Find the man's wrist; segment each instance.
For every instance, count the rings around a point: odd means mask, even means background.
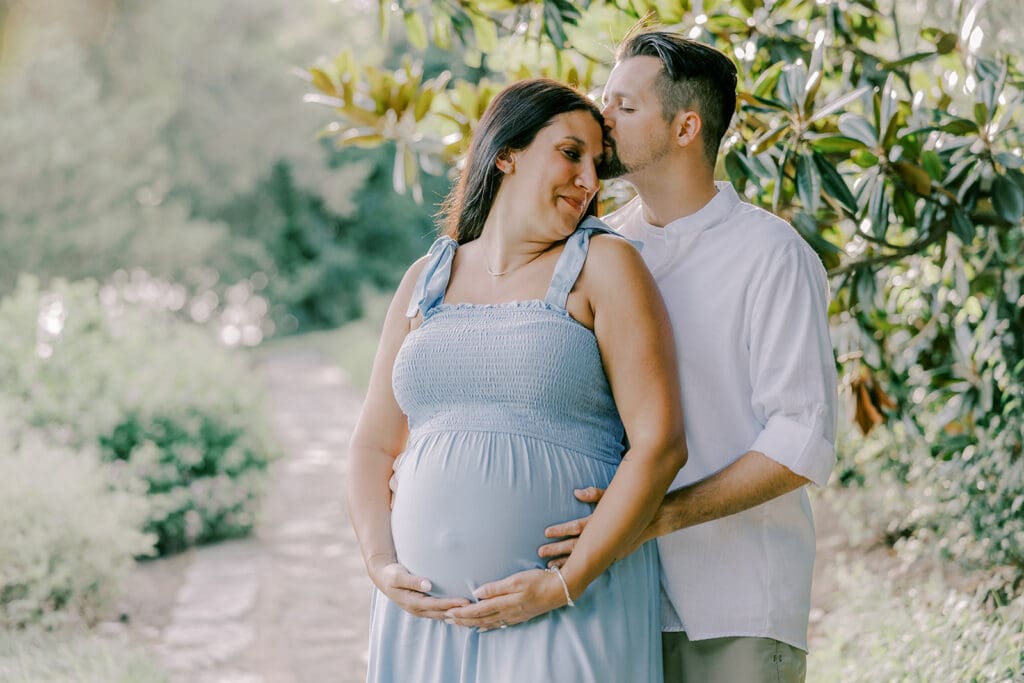
[[[652,539],[668,535],[686,526],[680,510],[685,489],[677,489],[668,493],[658,509],[652,522],[653,532]]]

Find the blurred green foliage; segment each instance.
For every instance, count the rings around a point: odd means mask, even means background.
[[[192,544],[246,534],[254,524],[267,465],[275,450],[264,416],[261,387],[243,360],[215,342],[204,330],[167,314],[129,303],[113,286],[98,287],[92,280],[68,284],[58,280],[42,291],[36,279],[25,276],[14,293],[0,302],[0,379],[4,400],[14,406],[8,416],[8,430],[31,429],[46,433],[53,443],[70,450],[95,449],[126,478],[139,481],[148,503],[143,530],[155,534],[158,552],[174,552]]]
[[[1014,567],[1012,583],[1024,578],[1024,402],[1021,383],[1024,372],[1024,155],[1024,87],[1016,29],[1024,18],[1024,7],[1012,1],[778,0],[698,1],[613,0],[582,2],[485,0],[455,4],[426,0],[379,2],[380,25],[406,35],[413,49],[432,44],[464,53],[468,62],[489,72],[476,84],[457,78],[423,78],[413,58],[394,71],[356,61],[349,52],[310,67],[311,101],[330,107],[338,119],[324,130],[342,145],[395,145],[394,188],[415,188],[422,171],[451,167],[465,151],[473,122],[502,83],[529,75],[548,75],[596,92],[612,64],[612,47],[641,19],[718,46],[738,64],[740,103],[718,169],[748,200],[784,216],[818,253],[832,276],[834,294],[831,311],[838,366],[854,422],[867,437],[851,440],[838,468],[842,483],[871,486],[881,470],[903,489],[913,517],[893,518],[894,538],[910,537],[970,565]],[[611,206],[630,193],[614,182],[606,190]]]
[[[375,40],[372,18],[345,4],[300,5],[263,0],[226,0],[185,6],[175,2],[41,0],[11,3],[0,16],[0,130],[4,162],[0,170],[0,296],[11,291],[20,273],[33,273],[45,282],[51,277],[107,279],[118,270],[142,269],[153,277],[183,285],[188,300],[202,298],[205,313],[195,320],[218,327],[232,324],[227,308],[230,288],[241,284],[252,296],[267,299],[267,323],[240,342],[255,343],[268,334],[336,326],[359,315],[363,290],[395,285],[397,266],[421,252],[419,232],[430,230],[431,221],[409,198],[395,198],[388,183],[374,183],[379,167],[390,177],[389,154],[379,151],[339,157],[329,144],[310,144],[326,117],[299,101],[304,85],[291,71],[326,49],[342,34],[363,57],[380,61],[388,57],[388,46]],[[240,343],[234,334],[221,336],[227,343]]]
[[[102,464],[94,447],[78,453],[54,444],[36,430],[21,430],[16,438],[10,431],[10,415],[5,404],[0,406],[3,432],[0,436],[0,521],[0,557],[4,558],[0,577],[0,631],[33,625],[45,628],[94,621],[103,608],[107,607],[136,556],[152,554],[155,536],[141,532],[148,509],[144,494],[134,481],[117,481],[109,465]]]

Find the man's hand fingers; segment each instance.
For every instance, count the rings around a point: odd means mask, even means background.
[[[550,538],[556,538],[575,537],[580,535],[586,527],[590,517],[586,517],[550,526],[545,529],[545,537]]]
[[[605,489],[594,487],[589,487],[582,489],[576,489],[574,492],[576,498],[582,502],[595,504],[599,502],[604,495]]]
[[[549,561],[547,565],[549,568],[556,567],[560,569],[564,566],[568,558],[567,556],[562,556]]]
[[[547,544],[540,546],[538,550],[538,555],[542,558],[552,558],[569,555],[572,551],[576,543],[577,538],[571,538],[566,540]]]

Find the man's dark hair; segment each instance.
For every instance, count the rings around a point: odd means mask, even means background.
[[[737,73],[735,65],[725,54],[706,44],[684,38],[674,33],[662,31],[644,31],[628,37],[620,46],[616,55],[617,61],[639,56],[655,57],[661,61],[662,67],[655,83],[666,121],[670,121],[681,109],[693,109],[700,115],[703,127],[704,153],[712,167],[716,162],[719,148],[736,108]]]

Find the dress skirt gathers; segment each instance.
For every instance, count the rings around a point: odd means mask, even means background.
[[[545,565],[536,554],[548,525],[586,515],[593,508],[574,499],[573,488],[608,485],[622,456],[623,433],[593,333],[570,317],[564,304],[585,260],[591,234],[609,230],[591,218],[567,241],[545,299],[491,305],[443,304],[456,242],[442,237],[433,246],[407,313],[423,312],[423,325],[408,335],[396,359],[393,378],[395,396],[410,422],[410,440],[394,466],[392,532],[399,563],[432,582],[431,595],[468,597],[477,586]],[[410,615],[375,590],[372,602],[368,679],[369,683],[640,683],[661,681],[658,566],[656,545],[650,542],[600,575],[572,607],[558,609],[521,624],[485,632]]]

